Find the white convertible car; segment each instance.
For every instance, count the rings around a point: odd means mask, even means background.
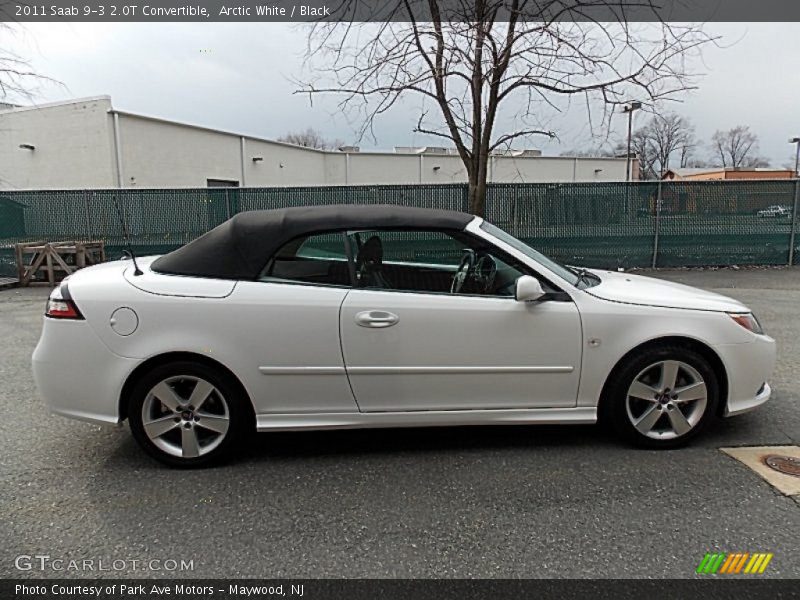
[[[403,207],[350,205],[294,208],[242,213],[178,250],[163,256],[113,262],[84,269],[65,280],[49,299],[41,338],[33,356],[33,371],[40,392],[54,413],[100,423],[119,423],[127,418],[135,439],[154,457],[172,466],[198,466],[227,455],[247,431],[488,424],[591,423],[602,418],[635,444],[667,449],[687,442],[714,418],[742,413],[763,404],[770,396],[769,378],[775,359],[775,345],[748,308],[733,299],[677,284],[629,274],[563,267],[485,220],[463,213]]]

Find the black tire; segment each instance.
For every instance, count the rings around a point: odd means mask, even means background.
[[[630,356],[612,374],[612,378],[601,406],[600,419],[612,427],[618,435],[637,446],[654,449],[669,449],[684,446],[699,434],[716,418],[719,401],[719,384],[717,375],[705,357],[690,349],[678,346],[659,346],[645,349]],[[706,402],[703,409],[699,403],[692,407],[692,403],[682,404],[673,403],[672,407],[664,405],[663,410],[681,410],[683,415],[687,407],[696,411],[690,415],[697,420],[689,431],[681,434],[665,432],[665,436],[675,435],[675,437],[649,437],[634,426],[632,419],[642,416],[649,408],[648,402],[643,402],[643,412],[639,415],[634,414],[628,404],[628,393],[635,379],[652,366],[663,361],[678,361],[690,367],[689,369],[680,368],[681,377],[688,377],[692,368],[702,378],[706,391]],[[648,435],[659,436],[659,424],[665,429],[672,427],[670,415],[664,412]],[[652,404],[662,410],[660,401],[655,399]],[[636,397],[631,397],[632,407],[639,401]],[[647,373],[644,377],[652,376]]]
[[[165,465],[180,468],[192,468],[208,466],[229,458],[236,446],[254,430],[251,405],[239,383],[219,368],[191,361],[176,361],[155,367],[140,378],[132,388],[128,406],[128,418],[133,437],[148,454]],[[170,431],[159,439],[162,446],[172,447],[177,434],[183,435],[182,427],[196,432],[197,448],[201,455],[188,457],[175,455],[161,447],[146,433],[143,421],[143,409],[153,387],[166,380],[170,380],[173,391],[180,390],[180,386],[191,386],[198,378],[212,385],[216,389],[208,396],[211,409],[217,408],[217,415],[226,407],[228,420],[227,431],[223,434],[201,427],[199,422],[203,420],[202,413],[179,411],[173,414],[162,404],[164,420],[168,417],[179,419]],[[183,414],[196,415],[185,422]],[[148,401],[148,410],[152,409],[154,400]],[[210,438],[216,443],[203,446]],[[180,445],[180,439],[174,443]]]

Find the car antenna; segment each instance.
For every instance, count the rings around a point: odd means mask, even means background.
[[[123,238],[128,248],[123,253],[131,257],[134,267],[133,275],[138,276],[143,275],[143,272],[139,269],[127,229],[126,222],[119,203],[116,194],[112,194],[113,199],[120,222],[122,228]]]

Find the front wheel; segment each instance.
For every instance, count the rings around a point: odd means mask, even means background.
[[[190,467],[203,466],[224,458],[246,430],[248,415],[239,387],[223,372],[212,367],[191,362],[180,361],[156,367],[140,379],[134,387],[128,409],[130,426],[134,437],[146,452],[161,462],[174,467]]]
[[[604,405],[604,415],[621,435],[637,445],[650,448],[672,448],[684,445],[701,432],[708,422],[714,418],[719,400],[719,387],[717,377],[712,367],[703,356],[689,349],[677,347],[661,347],[643,351],[634,357],[616,373],[614,382]]]

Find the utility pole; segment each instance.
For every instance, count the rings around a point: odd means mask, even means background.
[[[642,108],[642,103],[638,101],[633,101],[623,107],[623,112],[628,114],[627,150],[626,157],[626,181],[631,181],[631,154],[632,130],[633,112]]]
[[[796,178],[800,178],[800,137],[795,137],[791,139],[790,138],[789,143],[796,145],[796,156],[795,167],[794,169]]]

